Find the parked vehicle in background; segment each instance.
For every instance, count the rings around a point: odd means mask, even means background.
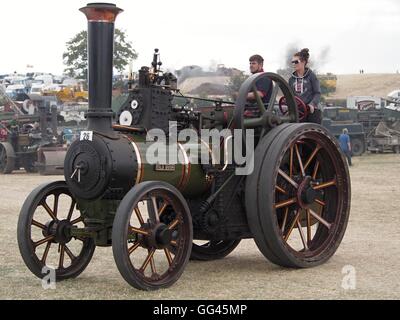
[[[352,152],[354,156],[359,156],[363,154],[367,149],[366,142],[366,137],[364,129],[362,124],[358,120],[358,110],[354,109],[350,109],[341,107],[325,107],[323,111],[323,115],[322,126],[326,127],[337,139],[343,131],[344,128],[347,128],[351,141],[352,148]]]

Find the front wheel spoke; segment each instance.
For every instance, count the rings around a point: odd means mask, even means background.
[[[150,260],[150,264],[152,272],[152,274],[157,274],[156,267],[154,259],[154,253],[152,257]]]
[[[169,230],[173,230],[176,226],[178,226],[180,222],[179,218],[176,218],[168,227]]]
[[[159,211],[158,215],[161,216],[169,204],[166,202],[165,202]]]
[[[283,235],[286,225],[288,216],[289,210],[288,206],[285,211],[284,218],[283,220],[281,230]]]
[[[71,203],[67,218],[68,221],[72,220],[71,219],[75,208],[76,202],[74,199],[71,199]]]
[[[309,209],[310,214],[317,220],[328,228],[328,230],[330,230],[332,226],[332,224],[328,222],[316,213],[313,210]]]
[[[35,249],[39,246],[43,244],[51,241],[54,240],[55,237],[53,236],[49,236],[39,241],[33,243],[33,245]]]
[[[307,243],[311,243],[312,234],[311,231],[311,218],[309,210],[307,210]]]
[[[167,249],[169,248],[165,248],[164,251],[168,261],[170,267],[172,265],[173,259],[169,250]]]
[[[43,207],[53,220],[57,220],[57,218],[53,211],[50,208],[44,200],[41,204],[42,208]]]
[[[140,247],[140,243],[138,242],[137,242],[128,250],[128,254],[130,255],[136,250]]]
[[[333,180],[317,185],[312,188],[317,191],[323,189],[333,186],[336,186],[337,184],[337,183],[336,179],[333,179]]]
[[[292,198],[278,203],[276,204],[275,205],[275,209],[278,209],[289,206],[290,205],[294,204],[298,201],[297,200],[296,198]]]
[[[304,170],[307,170],[308,167],[311,163],[314,158],[317,154],[321,148],[321,146],[317,145],[315,149],[310,156],[304,166]]]
[[[58,204],[60,195],[58,194],[59,195],[54,195],[54,199],[53,212],[56,217],[57,217],[58,211]]]
[[[64,247],[65,251],[69,257],[72,263],[76,258],[76,257],[66,245]]]
[[[170,243],[172,246],[177,247],[178,246],[177,241],[173,241],[175,240],[171,241]]]
[[[299,149],[297,143],[295,146],[295,150],[297,157],[301,172],[302,176],[305,177],[305,168],[304,168],[302,160],[300,154]]]
[[[42,257],[41,262],[44,264],[46,264],[47,257],[52,243],[50,240],[49,242],[48,242]]]
[[[72,225],[74,225],[80,222],[84,222],[82,221],[84,220],[82,216],[72,221],[71,222]]]
[[[46,226],[45,226],[42,224],[34,220],[32,220],[32,225],[33,225],[43,230],[46,230]]]
[[[151,214],[152,212],[154,216],[153,218],[155,223],[158,224],[160,222],[158,213],[158,209],[156,197],[152,196],[151,199],[151,206],[152,210]]]
[[[302,242],[305,250],[308,250],[307,242],[302,228],[301,224],[299,220],[297,220],[297,228],[299,231]]]
[[[141,234],[141,235],[148,236],[149,234],[148,232],[142,229],[130,226],[129,227],[129,231],[134,233]]]
[[[60,253],[59,264],[59,269],[63,269],[64,267],[64,263],[65,251],[65,247],[64,245],[60,245],[61,248],[59,248]]]
[[[154,255],[155,251],[155,249],[152,249],[149,253],[141,268],[140,269],[141,272],[144,272],[148,266],[150,262]]]
[[[300,216],[301,211],[302,210],[298,209],[295,217],[285,237],[284,236],[284,241],[287,242]]]
[[[295,181],[286,174],[283,170],[279,169],[278,172],[282,177],[294,187],[297,189],[299,186]]]
[[[144,220],[139,209],[140,208],[135,208],[134,211],[135,209],[135,213],[141,225],[145,224],[144,223]]]

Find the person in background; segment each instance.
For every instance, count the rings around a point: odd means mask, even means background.
[[[294,54],[292,61],[292,65],[295,70],[289,80],[289,86],[293,88],[295,95],[299,97],[305,104],[309,106],[309,114],[305,121],[306,122],[311,122],[321,124],[322,120],[322,113],[319,107],[321,94],[320,83],[316,75],[311,69],[307,67],[310,58],[309,49],[306,48]]]
[[[345,155],[347,159],[349,167],[350,166],[352,166],[351,155],[351,145],[350,138],[348,134],[348,129],[344,127],[343,132],[339,137],[339,141],[341,150],[342,150]]]

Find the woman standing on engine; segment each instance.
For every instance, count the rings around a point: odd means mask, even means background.
[[[309,51],[310,50],[306,48],[293,55],[292,65],[295,70],[289,80],[289,84],[294,90],[295,95],[299,97],[305,104],[309,106],[309,114],[305,120],[305,122],[311,122],[321,124],[322,120],[322,113],[319,107],[321,93],[319,80],[317,78],[314,72],[309,68],[307,66],[310,57]]]

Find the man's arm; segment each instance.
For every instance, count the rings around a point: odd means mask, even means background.
[[[270,79],[266,78],[262,78],[256,82],[257,93],[261,98],[262,99],[267,96],[269,90],[272,82]],[[247,97],[249,101],[250,100],[256,100],[256,98],[254,92],[250,92]]]

